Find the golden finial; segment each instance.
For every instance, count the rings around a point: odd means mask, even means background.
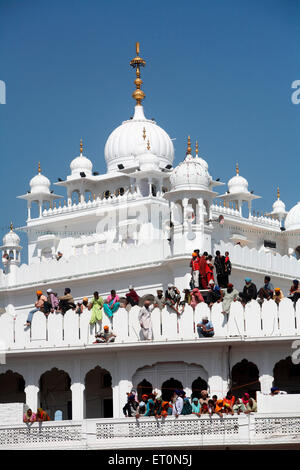
[[[80,155],[82,155],[83,151],[83,142],[81,137],[80,142]]]
[[[197,157],[198,155],[198,141],[196,141],[196,146],[195,153]]]
[[[190,155],[192,151],[191,144],[191,140],[189,135],[188,137],[188,143],[187,150],[186,154],[189,155]]]
[[[136,101],[137,105],[141,105],[142,100],[145,98],[145,94],[141,89],[142,81],[140,77],[140,66],[144,67],[146,64],[145,60],[140,57],[139,54],[140,51],[139,46],[139,42],[137,42],[136,45],[136,57],[130,61],[130,65],[134,68],[136,69],[136,78],[134,82],[136,86],[136,88],[132,95],[132,96]]]
[[[61,200],[59,200],[59,207],[61,207]]]
[[[280,191],[278,186],[277,191],[277,198],[279,201],[280,197]]]
[[[237,162],[236,165],[236,175],[239,175],[239,166]]]
[[[96,199],[96,194],[94,192],[93,197],[94,202]]]
[[[147,149],[149,152],[150,148],[150,142],[148,138],[147,143]]]
[[[145,141],[146,137],[146,130],[144,126],[143,131],[143,138]]]
[[[10,230],[13,231],[13,223],[11,220],[10,226]]]
[[[40,162],[38,162],[38,173],[41,173],[41,169]]]

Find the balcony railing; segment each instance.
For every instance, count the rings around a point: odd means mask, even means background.
[[[21,424],[6,426],[0,426],[0,449],[22,448],[25,444],[26,449],[64,449],[68,448],[89,449],[112,449],[163,448],[189,448],[205,446],[225,446],[272,445],[289,444],[300,445],[300,417],[295,413],[284,413],[264,414],[254,413],[249,415],[227,416],[220,418],[216,416],[210,417],[204,415],[200,417],[193,416],[168,417],[166,419],[144,418],[103,419],[90,419],[77,422],[68,421],[36,423],[29,427],[25,424]]]
[[[257,301],[251,301],[244,309],[240,302],[232,302],[228,319],[222,312],[222,304],[215,303],[211,309],[204,303],[198,304],[194,311],[188,304],[179,318],[176,313],[166,307],[161,311],[157,308],[152,311],[153,340],[146,343],[151,343],[171,341],[204,341],[198,337],[197,324],[201,321],[203,316],[207,315],[214,325],[215,336],[207,341],[221,340],[251,338],[280,338],[295,337],[300,334],[300,301],[297,302],[295,310],[291,300],[283,299],[278,306],[273,300],[265,301],[261,307]],[[102,324],[90,325],[91,312],[86,309],[81,315],[76,314],[73,310],[69,310],[65,315],[52,313],[47,318],[42,312],[36,312],[33,317],[31,328],[24,328],[28,312],[22,311],[15,316],[8,312],[0,315],[0,341],[4,348],[9,349],[29,349],[27,348],[81,346],[92,344],[95,340],[95,333],[106,324],[110,325],[110,321],[104,312]],[[129,311],[121,308],[114,315],[112,325],[113,331],[116,335],[115,344],[128,343],[144,343],[138,318],[140,308],[136,306]],[[94,347],[102,347],[100,344]]]

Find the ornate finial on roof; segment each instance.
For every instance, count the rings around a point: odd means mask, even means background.
[[[38,162],[38,173],[41,173],[41,169],[40,162]]]
[[[198,155],[198,141],[196,141],[196,146],[195,153],[197,157]]]
[[[277,191],[277,198],[279,201],[280,197],[280,191],[278,186]]]
[[[150,148],[150,142],[148,138],[147,143],[147,149],[149,152]]]
[[[83,142],[81,137],[80,142],[80,155],[82,155],[83,151]]]
[[[239,166],[237,162],[236,165],[236,174],[239,175]]]
[[[143,138],[145,141],[146,137],[146,130],[144,126],[143,131]]]
[[[13,231],[13,223],[11,220],[10,226],[10,230]]]
[[[191,140],[189,135],[188,138],[188,144],[186,154],[189,155],[190,155],[192,151],[191,144]]]
[[[142,81],[140,77],[140,66],[144,67],[146,64],[145,60],[140,57],[139,54],[140,51],[139,46],[139,42],[137,42],[136,45],[136,57],[131,60],[130,63],[131,66],[136,69],[136,78],[134,82],[136,86],[136,88],[132,95],[132,96],[136,101],[137,105],[141,105],[142,100],[145,98],[145,94],[141,89]]]

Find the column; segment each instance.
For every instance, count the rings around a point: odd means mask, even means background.
[[[27,220],[31,220],[31,204],[32,203],[28,202],[27,207],[27,214],[28,212]]]
[[[85,385],[82,383],[78,382],[74,382],[71,386],[72,396],[72,420],[80,420],[84,419],[85,415],[85,394],[84,396]]]
[[[188,200],[189,199],[185,198],[182,200],[183,212],[183,230],[185,234],[188,230],[187,212]]]
[[[33,412],[37,412],[36,411],[39,406],[39,388],[37,385],[31,384],[25,387],[26,400],[26,404],[27,404],[29,408],[31,408]]]
[[[119,418],[124,416],[123,413],[123,408],[127,401],[127,393],[131,391],[132,387],[133,386],[131,381],[127,379],[120,379],[119,381],[116,375],[113,381],[114,385],[112,386],[113,392],[113,417],[115,418]]]
[[[268,374],[264,374],[259,377],[259,379],[261,387],[261,393],[265,394],[269,394],[272,386],[273,386],[273,382],[274,378],[272,375]]]

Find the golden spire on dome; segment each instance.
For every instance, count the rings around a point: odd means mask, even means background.
[[[81,137],[80,142],[80,155],[82,155],[83,151],[83,142]]]
[[[146,137],[146,130],[144,126],[143,131],[143,138],[145,141]]]
[[[150,142],[148,138],[147,143],[147,148],[149,152],[150,149]]]
[[[196,146],[195,153],[197,157],[198,155],[198,141],[196,141]]]
[[[280,191],[278,186],[277,191],[277,198],[279,201],[280,197]]]
[[[188,138],[188,144],[186,154],[189,155],[190,155],[192,151],[191,144],[191,140],[189,135]]]
[[[136,69],[136,78],[134,82],[136,86],[136,88],[132,95],[132,96],[136,101],[137,105],[141,105],[142,100],[145,98],[145,94],[141,89],[142,81],[140,77],[140,67],[144,67],[146,64],[145,60],[143,59],[139,56],[140,48],[139,42],[136,42],[136,57],[131,60],[130,63],[131,66]]]
[[[38,164],[38,173],[41,173],[41,166],[39,161]]]
[[[236,165],[236,175],[239,175],[239,166],[237,162]]]
[[[11,220],[10,226],[10,230],[13,231],[13,223]]]

